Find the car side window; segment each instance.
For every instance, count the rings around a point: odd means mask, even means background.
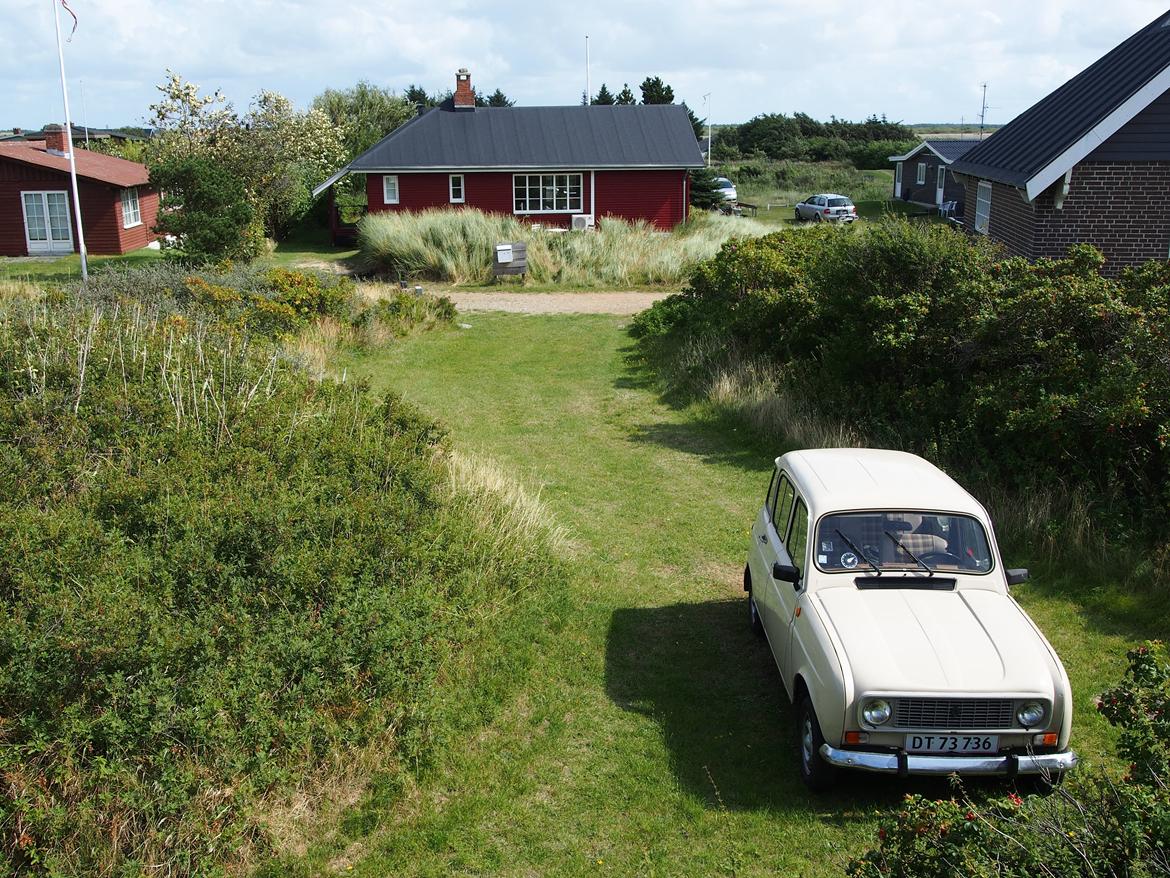
[[[795,493],[793,486],[785,474],[780,475],[778,490],[778,499],[773,511],[773,525],[778,536],[783,542]]]
[[[765,501],[765,506],[770,516],[774,512],[777,494],[777,490],[779,482],[778,473],[774,470]]]
[[[803,574],[805,563],[805,553],[808,537],[808,513],[803,499],[796,499],[790,530],[786,544],[792,562]]]

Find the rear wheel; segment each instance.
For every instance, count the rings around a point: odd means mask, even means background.
[[[819,223],[824,221],[823,217],[820,213],[816,213],[813,217],[815,222]]]
[[[797,713],[798,723],[797,727],[799,754],[799,766],[801,779],[810,790],[817,791],[827,790],[833,785],[835,777],[835,768],[824,761],[819,749],[825,742],[810,698],[806,694],[799,705]]]

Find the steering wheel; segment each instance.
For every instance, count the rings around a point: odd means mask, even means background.
[[[919,555],[918,557],[929,566],[936,566],[936,564],[945,564],[961,568],[966,566],[960,557],[952,553],[945,551],[931,551]]]

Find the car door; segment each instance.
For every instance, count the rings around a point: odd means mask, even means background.
[[[758,573],[753,570],[753,592],[760,617],[766,631],[778,665],[782,660],[787,639],[782,607],[778,605],[772,569],[775,562],[788,563],[782,535],[786,532],[796,490],[787,475],[781,470],[775,488],[775,501],[766,519],[758,523],[759,530],[753,543],[758,547]]]
[[[797,209],[802,220],[807,219],[811,216],[811,211],[809,202],[813,199],[809,198],[797,204]]]
[[[791,635],[797,605],[805,586],[807,572],[809,515],[805,501],[797,494],[791,504],[791,512],[781,545],[783,556],[781,562],[796,566],[801,576],[796,583],[772,579],[769,600],[776,630],[775,640],[770,630],[769,637],[777,663],[786,681],[790,679],[791,666]]]
[[[758,612],[763,613],[762,605],[766,600],[766,595],[754,595],[758,585],[765,582],[770,573],[770,567],[766,557],[765,546],[767,542],[767,528],[771,522],[780,481],[780,470],[774,470],[764,502],[760,508],[753,526],[748,555],[748,564],[753,590],[753,596],[756,600]]]

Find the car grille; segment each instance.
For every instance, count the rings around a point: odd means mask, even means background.
[[[901,698],[894,703],[894,725],[901,728],[918,729],[978,729],[1009,728],[1018,725],[1014,715],[1014,702],[1009,699],[961,699]]]

